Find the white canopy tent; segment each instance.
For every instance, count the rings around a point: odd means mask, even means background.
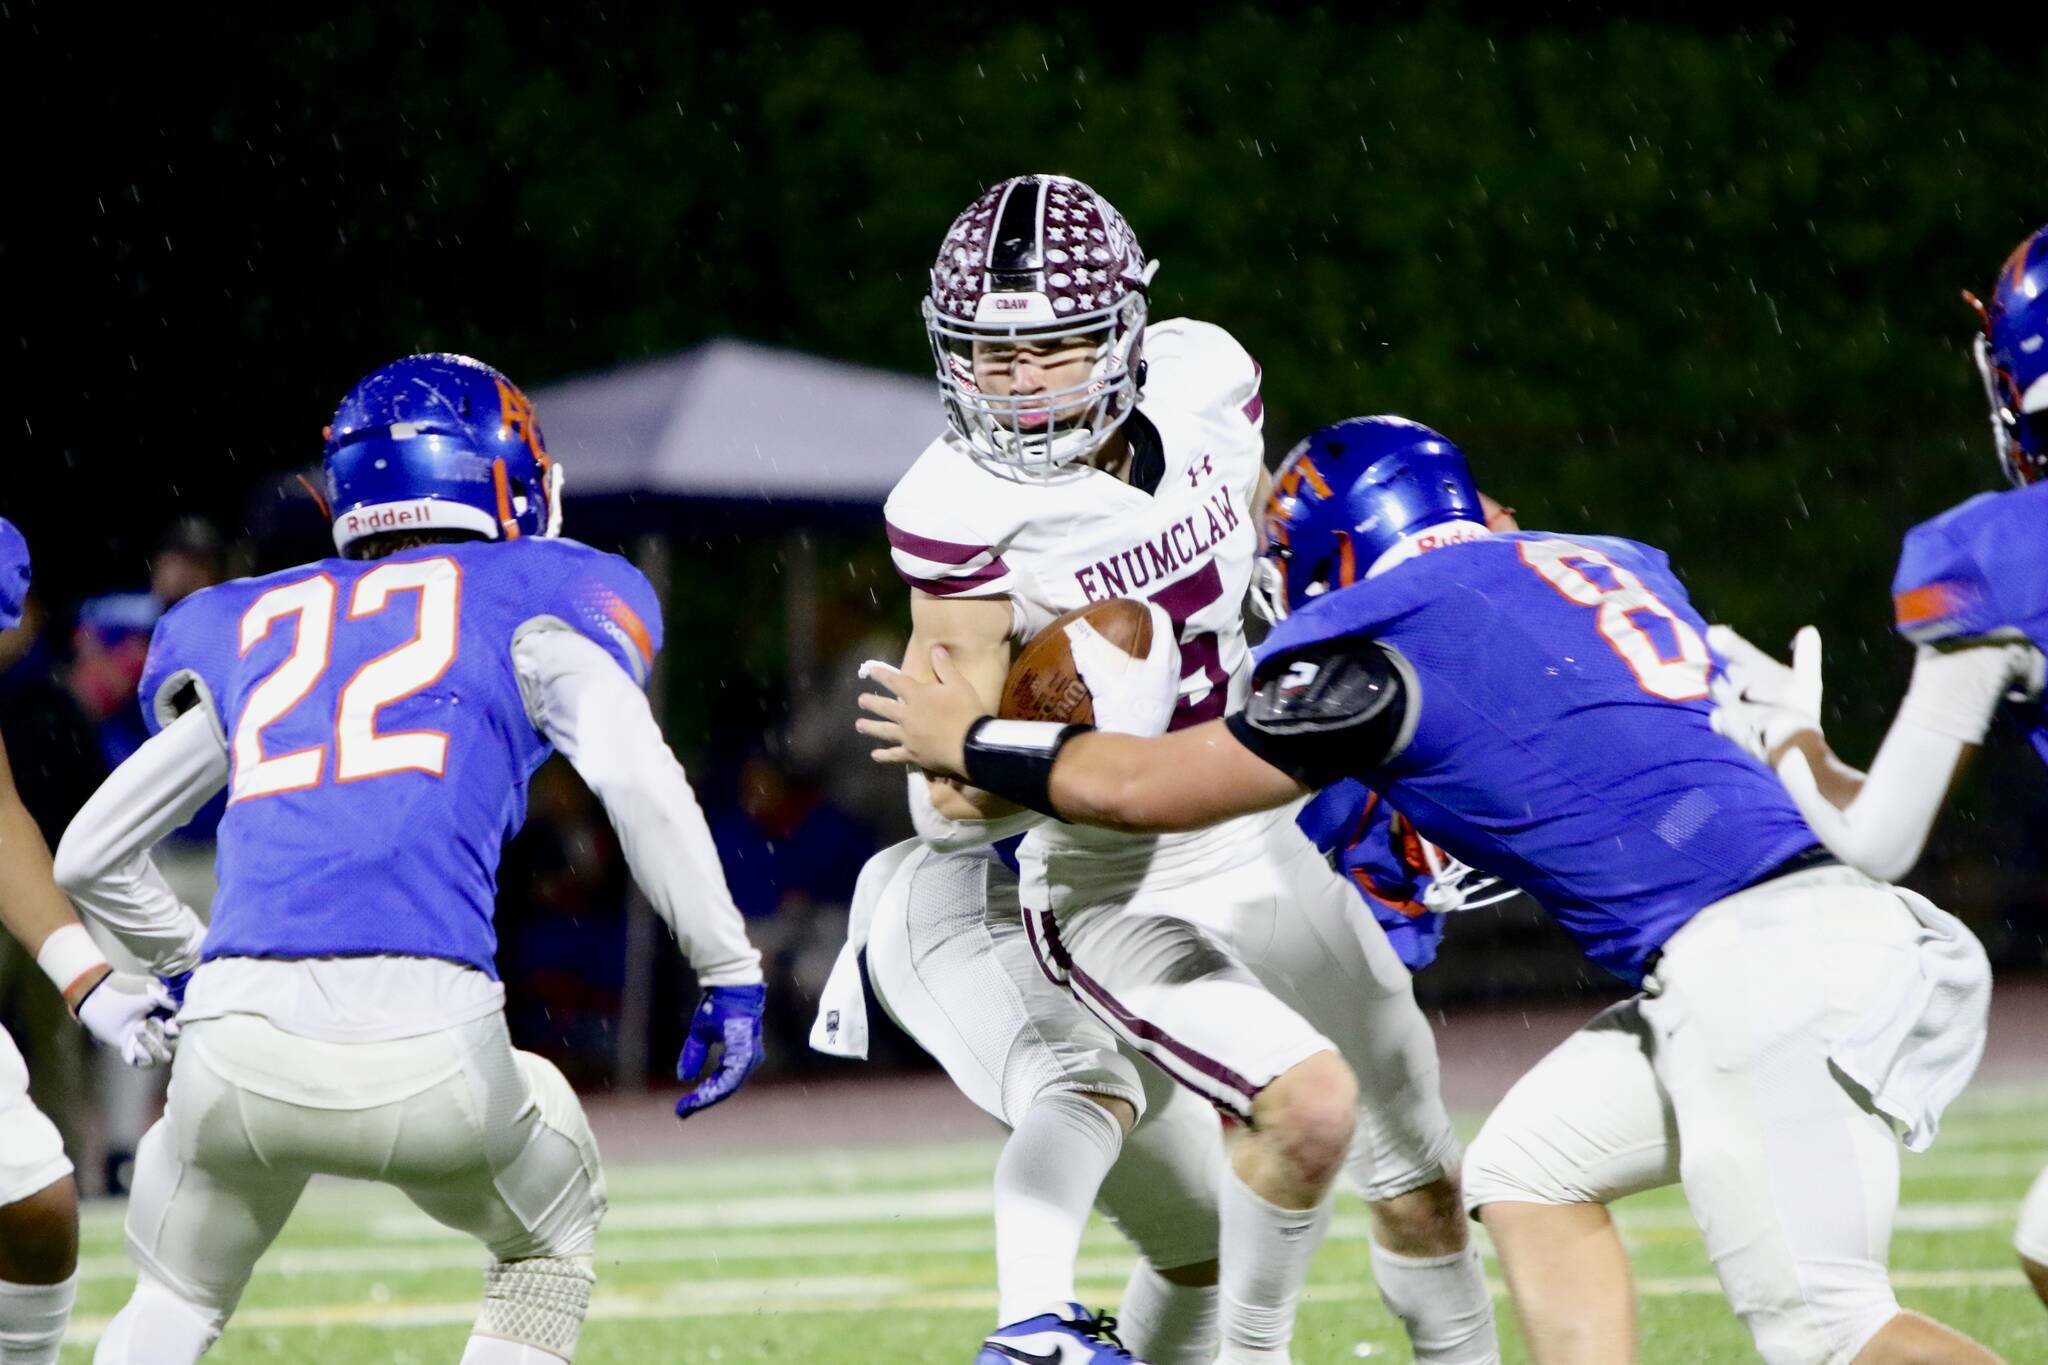
[[[551,452],[564,462],[571,500],[586,495],[629,495],[759,503],[788,501],[878,505],[925,444],[941,430],[944,422],[932,380],[720,338],[685,352],[551,385],[532,393]]]
[[[775,507],[793,515],[783,542],[783,600],[792,680],[811,675],[818,618],[818,568],[804,513],[853,508],[879,521],[879,507],[899,477],[944,424],[933,381],[729,339],[716,339],[684,352],[538,388],[532,394],[551,453],[564,464],[571,534],[575,534],[579,508],[632,506],[623,524],[640,531],[634,556],[667,605],[669,534],[687,519],[675,503],[714,504],[721,513]],[[621,1087],[636,1085],[647,1069],[646,1045],[660,929],[636,887],[629,925],[615,1073]],[[657,714],[663,711],[659,670],[652,683]]]

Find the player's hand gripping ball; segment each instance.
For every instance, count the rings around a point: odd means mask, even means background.
[[[765,985],[711,987],[703,991],[676,1069],[678,1080],[697,1083],[675,1103],[677,1118],[685,1119],[732,1096],[764,1058],[763,1027],[765,1008]],[[723,1052],[715,1067],[706,1072],[711,1048],[722,1044]]]
[[[1100,728],[1149,738],[1165,732],[1177,702],[1180,679],[1179,650],[1170,618],[1159,605],[1116,598],[1070,611],[1057,618],[1022,649],[1009,671],[997,715],[1003,718],[1092,724]]]
[[[1147,736],[1163,733],[1173,713],[1179,687],[1179,655],[1170,618],[1156,605],[1120,599],[1090,605],[1059,617],[1020,651],[1006,680],[999,714],[1004,718],[1095,724],[1100,728]],[[936,774],[964,777],[963,746],[968,729],[988,712],[972,685],[956,670],[943,646],[932,650],[934,681],[925,682],[881,661],[864,662],[859,676],[879,682],[895,695],[864,694],[859,705],[870,714],[857,722],[857,729],[881,743],[872,756],[877,762],[911,764]]]

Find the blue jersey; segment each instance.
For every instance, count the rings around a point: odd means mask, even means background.
[[[1405,965],[1416,972],[1434,962],[1443,935],[1445,914],[1427,909],[1422,900],[1432,881],[1413,827],[1372,789],[1349,777],[1324,788],[1298,814],[1297,825],[1355,887]]]
[[[31,578],[30,554],[26,540],[14,526],[4,518],[0,518],[0,630],[11,629],[18,624],[23,613]]]
[[[493,912],[501,845],[523,823],[527,783],[552,750],[530,721],[512,659],[513,636],[527,621],[553,617],[598,643],[643,686],[660,643],[659,609],[649,584],[627,561],[571,541],[536,539],[420,546],[375,561],[329,560],[201,591],[179,603],[157,625],[141,686],[145,714],[160,727],[197,688],[218,718],[232,758],[228,805],[219,825],[218,890],[202,956],[288,958],[396,955],[447,959],[495,976]]]
[[[1526,891],[1552,914],[1596,964],[1634,983],[1666,940],[1703,907],[1749,885],[1817,842],[1773,774],[1710,729],[1704,626],[1660,551],[1622,539],[1523,532],[1435,550],[1368,580],[1315,600],[1280,624],[1260,648],[1256,695],[1241,725],[1313,683],[1323,658],[1381,647],[1407,679],[1399,736],[1349,773],[1382,793],[1431,841],[1455,856]],[[1335,748],[1325,736],[1307,735],[1310,751]]]
[[[1897,629],[1916,644],[1961,641],[2014,630],[2048,654],[2048,482],[1975,497],[1912,529],[1905,538],[1893,588]],[[2037,704],[2029,721],[2033,742],[2044,761],[2048,763],[2048,710]]]

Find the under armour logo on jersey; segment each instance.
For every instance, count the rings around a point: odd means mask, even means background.
[[[1205,454],[1200,457],[1199,461],[1191,465],[1187,471],[1191,488],[1198,486],[1200,478],[1213,474],[1212,456]]]

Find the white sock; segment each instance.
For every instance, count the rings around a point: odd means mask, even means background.
[[[565,1365],[565,1358],[534,1345],[495,1337],[474,1335],[469,1340],[459,1365]]]
[[[1118,1119],[1088,1097],[1072,1091],[1043,1096],[1029,1108],[1004,1147],[994,1177],[999,1326],[1040,1314],[1054,1303],[1075,1299],[1075,1262],[1085,1226],[1101,1183],[1120,1152],[1123,1135]]]
[[[1329,1223],[1331,1197],[1313,1209],[1285,1209],[1270,1203],[1246,1186],[1233,1170],[1225,1171],[1219,1202],[1221,1279],[1220,1292],[1222,1349],[1216,1365],[1266,1365],[1270,1362],[1287,1362],[1296,1308],[1310,1265]]]
[[[1151,1365],[1212,1365],[1219,1345],[1219,1292],[1216,1286],[1183,1287],[1166,1279],[1142,1258],[1133,1268],[1117,1312],[1118,1334],[1131,1354]]]
[[[76,1272],[69,1278],[55,1285],[24,1285],[0,1280],[0,1361],[10,1365],[55,1365],[75,1299],[78,1284]]]
[[[1413,1258],[1389,1252],[1374,1244],[1370,1253],[1376,1284],[1384,1304],[1405,1324],[1417,1365],[1490,1365],[1501,1360],[1491,1301],[1477,1248],[1469,1244],[1461,1251],[1437,1257]]]
[[[199,1306],[188,1303],[162,1283],[146,1277],[140,1279],[132,1297],[103,1333],[94,1356],[95,1365],[192,1365],[219,1337],[221,1322]]]

